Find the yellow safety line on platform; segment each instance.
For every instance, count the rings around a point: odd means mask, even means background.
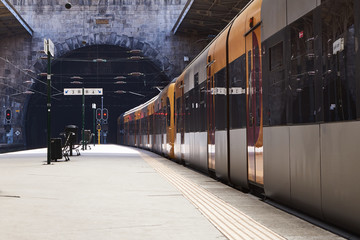
[[[145,154],[141,154],[142,158],[157,171],[161,174],[177,188],[181,191],[184,196],[191,201],[193,205],[199,209],[208,219],[211,223],[229,239],[257,239],[261,240],[270,239],[286,239],[262,225],[232,206],[198,185],[178,174],[155,159]]]

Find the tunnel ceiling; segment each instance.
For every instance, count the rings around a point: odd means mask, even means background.
[[[67,55],[57,59],[53,62],[52,73],[52,79],[55,93],[61,91],[65,88],[80,88],[83,86],[86,88],[103,88],[105,100],[126,110],[134,106],[138,101],[142,102],[158,93],[156,86],[162,87],[167,85],[169,81],[163,72],[150,60],[143,56],[141,52],[132,52],[119,46],[99,45],[94,46],[85,47],[72,51]],[[70,97],[62,96],[61,99],[67,99]],[[119,100],[121,100],[121,104],[119,106]]]
[[[78,125],[81,129],[81,96],[73,96],[63,95],[64,88],[103,88],[104,93],[103,97],[104,107],[109,110],[109,129],[108,142],[116,142],[116,122],[118,117],[122,113],[146,101],[160,92],[156,87],[160,88],[167,85],[169,81],[165,74],[150,60],[143,56],[141,52],[131,52],[127,49],[118,46],[102,45],[97,45],[80,48],[70,52],[65,56],[55,59],[52,64],[52,136],[56,137],[59,133],[63,131],[65,126],[71,124]],[[43,94],[33,94],[29,102],[29,107],[27,121],[29,131],[27,137],[31,147],[37,147],[45,144],[42,139],[36,139],[37,133],[46,129],[46,117],[42,116],[46,113],[46,84],[37,83],[34,89]],[[85,129],[89,129],[93,130],[93,112],[91,108],[92,103],[96,104],[99,109],[101,106],[101,96],[85,96]],[[46,82],[45,76],[41,81]]]

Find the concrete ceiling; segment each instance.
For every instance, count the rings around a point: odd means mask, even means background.
[[[184,8],[179,17],[172,30],[173,34],[183,33],[188,34],[195,34],[203,36],[216,35],[251,1],[252,0],[188,0]]]
[[[7,37],[15,35],[22,34],[26,33],[31,35],[32,37],[33,31],[30,27],[25,21],[13,7],[7,0],[0,0],[0,37]]]

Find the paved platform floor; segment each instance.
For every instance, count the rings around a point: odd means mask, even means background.
[[[0,154],[0,239],[9,240],[82,239],[86,240],[97,239],[162,239],[166,240],[201,239],[207,240],[218,239],[342,239],[337,236],[268,205],[254,196],[238,191],[204,175],[156,155],[142,150],[114,145],[97,145],[91,150],[81,152],[81,156],[73,156],[69,162],[57,162],[46,166],[46,148],[5,154]]]

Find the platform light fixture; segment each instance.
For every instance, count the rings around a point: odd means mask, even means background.
[[[138,54],[142,53],[142,50],[138,49],[136,49],[128,51],[128,53],[134,54]]]
[[[140,72],[133,72],[128,74],[130,76],[140,77],[138,76],[145,76],[145,74]]]
[[[124,76],[117,76],[113,78],[116,80],[123,80],[127,78]]]
[[[126,84],[126,82],[124,81],[117,81],[113,84]]]
[[[35,82],[32,78],[31,80],[27,80],[22,83],[32,84],[35,83]]]
[[[70,79],[75,80],[82,80],[83,78],[79,76],[73,76],[71,77],[70,78]]]
[[[98,58],[100,59],[93,59],[92,61],[97,63],[102,62],[107,62],[107,60],[106,59],[102,59]]]
[[[83,82],[79,81],[73,81],[69,83],[73,84],[83,84]]]
[[[132,56],[127,59],[134,60],[140,60],[144,59],[144,57],[138,56]]]

